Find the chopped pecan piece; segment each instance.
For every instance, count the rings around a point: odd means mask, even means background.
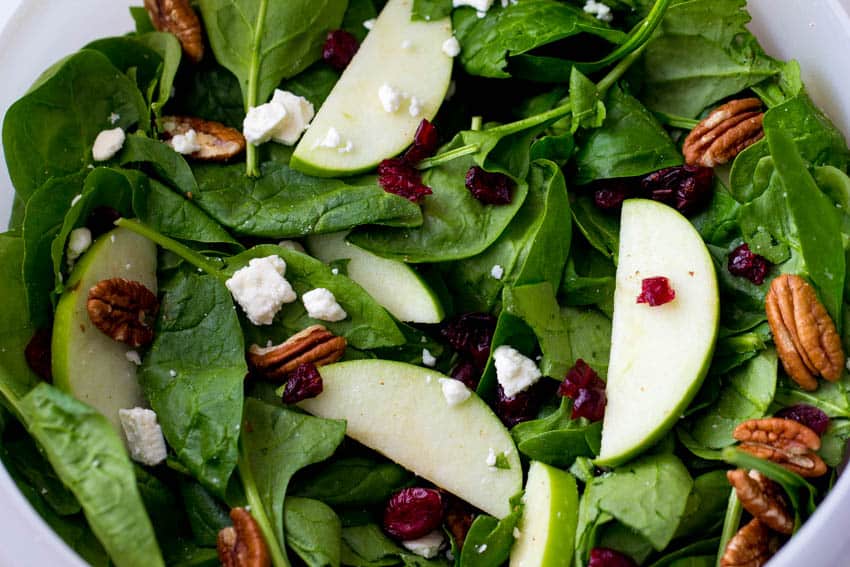
[[[820,449],[821,443],[819,436],[807,426],[790,419],[772,417],[770,418],[754,419],[743,422],[737,426],[732,436],[741,443],[740,448],[757,457],[772,461],[804,477],[818,477],[826,473],[828,467],[816,452]]]
[[[217,539],[217,550],[219,558],[223,567],[270,567],[271,561],[267,546],[260,529],[258,525],[249,512],[244,508],[232,508],[230,514],[234,526],[224,528],[219,531]]]
[[[765,304],[768,321],[780,359],[788,375],[805,390],[814,390],[818,387],[816,377],[820,375],[833,382],[840,378],[844,367],[845,357],[840,337],[832,320],[810,284],[798,275],[784,274],[774,279],[767,294]]]
[[[255,372],[265,378],[280,381],[285,380],[288,374],[303,364],[308,362],[318,366],[329,364],[338,361],[344,354],[347,342],[344,337],[335,336],[322,325],[313,325],[292,336],[284,342],[276,346],[262,347],[253,344],[249,349],[247,358],[250,365]]]
[[[35,333],[25,348],[24,355],[29,366],[39,377],[48,382],[52,382],[51,345],[51,330],[46,328],[42,328]]]
[[[243,152],[246,146],[246,141],[241,132],[218,122],[210,121],[194,117],[180,116],[168,116],[162,118],[161,125],[165,140],[170,146],[173,136],[184,135],[191,130],[195,130],[197,143],[201,148],[197,151],[192,153],[188,156],[198,160],[213,161],[225,161]]]
[[[184,52],[193,62],[198,63],[203,58],[204,50],[200,20],[191,5],[190,0],[145,0],[144,5],[155,28],[160,31],[171,33],[176,36],[180,43]]]
[[[763,137],[761,102],[757,97],[731,101],[715,109],[690,132],[683,145],[683,154],[688,165],[699,165],[712,168],[730,161],[742,151]]]
[[[727,471],[727,477],[730,483],[735,489],[738,498],[744,508],[753,516],[770,528],[780,533],[790,535],[794,527],[794,519],[789,511],[781,488],[774,482],[757,471],[753,470],[748,471],[741,469]]]
[[[149,289],[139,282],[118,278],[99,281],[89,290],[87,302],[87,312],[94,326],[114,340],[125,343],[135,348],[149,344],[153,339],[153,325],[159,306],[157,298]]]
[[[725,549],[720,563],[720,567],[760,567],[766,564],[771,557],[776,553],[781,545],[781,540],[757,519],[753,519],[739,530],[730,540]]]

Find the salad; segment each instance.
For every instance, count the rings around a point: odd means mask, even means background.
[[[3,145],[16,197],[8,232],[1,235],[0,458],[24,496],[64,541],[91,565],[145,566],[486,567],[763,566],[813,513],[836,480],[850,433],[850,276],[850,152],[843,136],[807,95],[798,64],[771,59],[749,32],[745,0],[147,0],[132,13],[136,30],[93,42],[48,69],[3,117]]]

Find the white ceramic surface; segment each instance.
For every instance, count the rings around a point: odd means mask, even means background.
[[[121,34],[133,27],[126,6],[142,4],[140,0],[0,0],[0,116],[24,92],[40,72],[56,60],[98,37]],[[751,27],[771,54],[784,58],[797,58],[802,66],[804,79],[813,98],[850,137],[850,0],[750,0],[749,5],[754,19]],[[14,486],[4,469],[0,468],[0,567],[80,567],[84,565],[44,523]],[[850,565],[850,475],[844,475],[814,516],[771,563],[769,567],[838,567]],[[0,227],[5,227],[11,209],[12,189],[0,151]]]

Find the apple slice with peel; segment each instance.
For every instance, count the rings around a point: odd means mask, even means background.
[[[401,321],[417,323],[440,323],[444,316],[444,311],[438,298],[412,267],[402,262],[384,258],[349,243],[345,240],[346,232],[339,232],[330,234],[312,235],[307,238],[307,247],[311,254],[322,261],[328,263],[338,260],[348,260],[347,275],[362,287],[395,317]]]
[[[658,440],[673,426],[698,391],[709,368],[717,335],[719,319],[719,296],[714,264],[703,240],[690,222],[673,208],[651,200],[634,199],[625,201],[622,208],[619,251],[614,302],[611,348],[606,390],[608,401],[603,424],[601,450],[597,463],[606,466],[614,466],[627,461]],[[646,303],[637,303],[643,279],[657,276],[667,277],[676,296],[671,302],[653,307]]]
[[[389,0],[356,54],[322,106],[293,154],[290,166],[309,175],[330,177],[353,174],[371,170],[382,160],[397,155],[412,142],[415,132],[422,119],[432,119],[441,105],[449,86],[453,61],[442,50],[443,43],[453,36],[449,18],[428,22],[411,20],[412,0]],[[378,94],[382,86],[387,92],[387,110]]]
[[[56,309],[52,338],[52,360],[55,385],[102,413],[124,438],[118,415],[118,409],[146,406],[141,388],[137,380],[137,365],[128,358],[128,352],[134,349],[125,344],[114,340],[95,327],[90,320],[86,307],[89,290],[100,281],[113,278],[122,278],[140,282],[153,292],[157,291],[156,267],[157,263],[156,247],[151,241],[125,229],[118,228],[98,238],[75,266]]]
[[[530,465],[525,489],[523,514],[518,527],[519,533],[510,554],[510,567],[567,567],[571,564],[579,508],[577,484],[573,476],[565,471],[533,460]]]
[[[439,379],[447,377],[439,373],[404,363],[379,360],[356,360],[320,367],[324,390],[318,397],[300,402],[300,407],[320,417],[347,420],[347,435],[497,518],[502,518],[510,512],[509,499],[521,490],[523,474],[516,448],[508,431],[485,403],[473,393],[467,400],[452,407],[446,402]]]

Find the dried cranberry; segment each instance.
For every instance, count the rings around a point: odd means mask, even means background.
[[[426,119],[423,119],[418,127],[414,137],[413,145],[408,149],[404,155],[404,159],[411,164],[417,164],[426,158],[432,156],[436,152],[438,145],[438,136],[437,131],[434,125]]]
[[[619,552],[605,548],[595,548],[591,550],[588,567],[637,567],[637,563],[629,557]]]
[[[612,211],[619,210],[624,200],[636,195],[639,188],[634,178],[615,178],[596,181],[593,185],[593,197],[595,206],[600,209],[608,211]]]
[[[93,239],[114,229],[116,221],[122,217],[121,213],[112,207],[106,206],[98,206],[92,210],[87,219],[86,226],[90,230]]]
[[[512,200],[511,193],[514,183],[509,177],[501,173],[496,173],[488,172],[478,166],[473,166],[468,171],[466,175],[465,182],[467,188],[477,200],[485,204],[494,205],[501,205],[510,204]]]
[[[479,371],[483,371],[490,354],[490,347],[496,324],[496,317],[485,313],[467,313],[450,319],[441,329],[441,333],[455,350],[470,357],[473,363]]]
[[[593,421],[598,421],[603,418],[607,403],[606,384],[590,366],[582,359],[578,359],[575,364],[567,373],[564,380],[560,385],[558,391],[559,395],[571,398],[573,402],[571,417],[575,419],[583,417]]]
[[[435,530],[441,525],[443,516],[443,505],[440,493],[436,490],[418,487],[413,487],[400,490],[390,497],[384,512],[383,521],[384,529],[391,535],[400,540],[405,541],[419,538]]]
[[[656,277],[644,278],[642,281],[642,290],[637,299],[637,303],[646,303],[653,307],[663,305],[674,300],[676,296],[675,291],[670,287],[670,283],[668,278],[661,276]]]
[[[328,32],[322,54],[324,61],[337,70],[342,71],[347,67],[358,50],[359,46],[357,39],[349,32],[342,30],[336,30]]]
[[[384,159],[378,166],[379,183],[385,191],[405,198],[415,203],[420,201],[423,197],[432,193],[431,189],[422,183],[421,174],[418,169],[403,158]]]
[[[769,261],[762,256],[753,253],[749,248],[748,244],[744,243],[736,248],[729,254],[727,267],[730,273],[735,276],[746,278],[754,284],[759,286],[763,283],[771,265]]]
[[[830,421],[828,416],[821,410],[813,406],[805,404],[799,404],[784,408],[777,412],[774,416],[793,420],[808,427],[820,436],[822,436],[828,427]]]
[[[497,398],[493,409],[497,416],[499,417],[506,427],[511,428],[517,424],[535,419],[539,409],[539,402],[532,389],[520,392],[511,397],[506,396],[500,384],[497,389]]]
[[[469,360],[463,359],[452,370],[451,377],[462,382],[471,390],[475,391],[481,378],[480,373],[474,364]]]
[[[39,329],[31,339],[25,348],[24,354],[29,367],[40,377],[48,382],[52,382],[51,351],[51,336],[52,334],[50,329]]]
[[[322,377],[313,363],[308,362],[300,365],[293,371],[289,373],[282,397],[283,404],[294,404],[306,399],[313,398],[322,393],[323,389]]]
[[[687,165],[675,167],[666,168],[647,175],[641,182],[643,190],[655,200],[663,202],[675,208],[684,214],[692,213],[710,201],[713,188],[713,169],[704,167]]]

